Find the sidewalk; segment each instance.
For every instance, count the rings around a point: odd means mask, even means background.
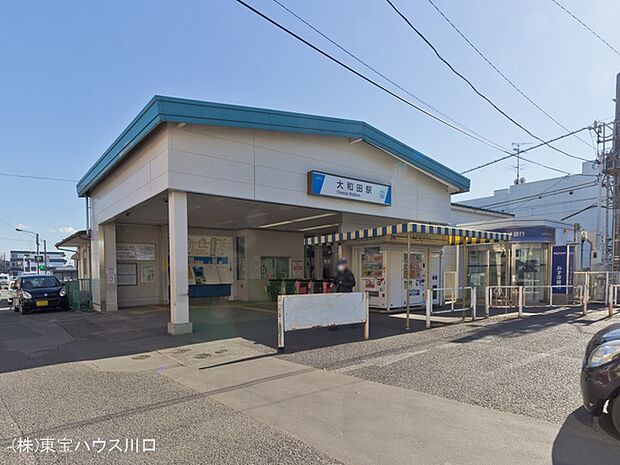
[[[462,403],[418,392],[379,384],[282,360],[275,357],[267,357],[193,372],[181,367],[165,370],[166,375],[195,390],[206,393],[212,398],[297,438],[336,459],[349,464],[457,464],[470,463],[479,465],[571,463],[570,459],[551,458],[554,441],[560,429],[559,425]]]

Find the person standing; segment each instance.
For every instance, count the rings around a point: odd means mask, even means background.
[[[337,263],[336,286],[336,292],[347,293],[352,292],[356,284],[355,276],[349,268],[347,260],[344,258],[340,258]]]

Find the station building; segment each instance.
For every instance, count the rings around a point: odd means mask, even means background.
[[[469,190],[469,179],[364,122],[335,118],[167,97],[155,96],[78,182],[78,195],[87,199],[89,231],[62,245],[79,247],[81,268],[90,270],[94,310],[109,312],[136,305],[170,305],[170,334],[191,333],[190,299],[205,297],[221,297],[238,300],[266,300],[265,288],[271,277],[320,278],[332,276],[337,257],[348,256],[358,278],[358,289],[372,291],[378,306],[403,306],[404,264],[409,256],[409,277],[420,286],[441,286],[442,249],[445,245],[493,241],[507,236],[451,227],[451,195]],[[389,290],[379,287],[389,278],[379,270],[393,274]]]

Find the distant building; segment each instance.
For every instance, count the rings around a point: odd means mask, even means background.
[[[25,273],[35,273],[39,271],[38,267],[40,264],[35,261],[36,251],[12,250],[10,253],[10,265],[9,274],[13,277],[18,277]],[[46,271],[53,272],[56,268],[66,266],[65,252],[49,251],[46,253],[47,259]],[[40,252],[39,255],[44,256],[44,252]]]
[[[587,231],[589,239],[594,243],[598,220],[601,235],[607,230],[610,238],[612,224],[610,212],[605,207],[605,191],[602,192],[600,214],[598,212],[599,188],[597,184],[598,167],[592,162],[583,162],[581,174],[551,178],[543,180],[512,185],[508,188],[495,190],[492,196],[463,200],[459,200],[459,204],[511,214],[517,219],[534,218],[543,218],[572,225],[579,224],[580,230]]]

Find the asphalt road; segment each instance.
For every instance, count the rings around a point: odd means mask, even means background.
[[[30,463],[35,458],[42,463],[258,463],[339,463],[322,446],[260,419],[201,394],[193,385],[180,383],[165,374],[182,367],[233,360],[220,350],[189,351],[186,358],[180,346],[197,347],[213,340],[242,336],[254,353],[273,353],[275,318],[268,308],[229,305],[191,310],[197,333],[175,338],[165,335],[166,309],[147,308],[108,314],[63,312],[42,313],[23,316],[10,311],[0,311],[0,463]],[[557,424],[558,435],[553,446],[569,456],[574,451],[596,459],[598,464],[611,464],[620,457],[620,437],[612,430],[608,419],[594,420],[582,410],[577,379],[583,350],[592,334],[610,322],[603,312],[594,312],[583,318],[571,309],[522,319],[481,321],[423,330],[419,321],[408,334],[402,331],[402,320],[373,314],[370,341],[360,341],[361,328],[342,327],[339,331],[316,330],[293,333],[287,337],[287,352],[274,358],[356,377],[365,382],[432,395],[497,412],[506,412]],[[99,438],[124,440],[128,438],[155,439],[158,452],[97,454],[87,450],[32,456],[16,454],[9,449],[16,437],[50,438],[89,441]],[[147,351],[178,351],[175,361],[141,357]],[[137,373],[125,364],[149,364]],[[502,456],[496,463],[521,463],[518,457],[508,460]],[[618,445],[617,454],[609,452],[616,440]],[[582,440],[575,441],[575,430]]]

